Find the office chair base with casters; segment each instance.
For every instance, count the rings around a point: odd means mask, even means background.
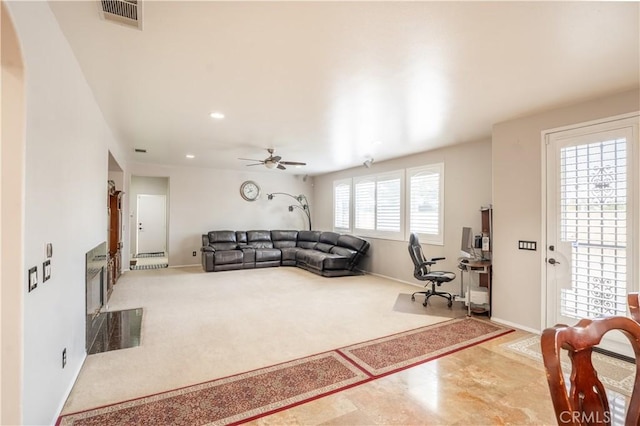
[[[415,301],[415,294],[422,294],[426,296],[422,306],[427,306],[430,296],[438,296],[448,299],[448,308],[452,307],[454,296],[447,292],[440,292],[436,290],[436,286],[440,286],[442,283],[449,282],[455,279],[456,275],[452,272],[440,271],[431,271],[431,265],[435,264],[437,260],[444,260],[444,258],[433,258],[428,261],[425,259],[418,238],[416,234],[411,234],[408,247],[411,258],[414,264],[414,277],[421,281],[425,281],[431,284],[431,290],[414,292],[411,297],[411,301]]]
[[[415,294],[421,294],[426,296],[423,302],[423,306],[427,306],[429,298],[432,296],[439,296],[444,298],[448,300],[447,307],[451,308],[454,300],[454,296],[449,293],[443,292],[433,292],[430,290],[426,291],[414,292],[411,297],[411,301],[415,301]]]

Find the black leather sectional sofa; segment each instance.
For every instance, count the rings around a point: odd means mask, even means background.
[[[320,275],[331,277],[357,274],[356,266],[369,248],[369,242],[355,236],[331,232],[284,230],[275,230],[225,231],[212,231],[202,236],[202,265],[206,272],[279,266],[297,266]]]

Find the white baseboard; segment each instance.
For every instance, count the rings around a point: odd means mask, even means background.
[[[407,282],[407,281],[388,276],[376,273],[365,271],[360,271],[366,274],[375,276],[406,284],[416,287],[421,288],[425,287],[424,286],[417,283],[411,282]]]
[[[188,267],[201,266],[200,262],[195,264],[181,265],[171,265],[167,267],[169,268],[183,268]]]
[[[65,404],[78,378],[87,357],[86,350],[82,361],[79,365],[77,371],[75,371],[73,379],[70,384],[64,395],[65,395],[58,407],[56,417],[48,424],[55,425],[57,421],[61,414]]]
[[[537,330],[526,326],[508,321],[492,316],[491,321],[499,323],[503,325],[515,328],[535,334],[541,334],[541,330]]]

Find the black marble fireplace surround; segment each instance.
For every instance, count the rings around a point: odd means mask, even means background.
[[[85,281],[86,289],[86,350],[88,355],[102,352],[138,346],[140,342],[142,314],[142,308],[119,311],[104,312],[108,300],[107,285],[107,243],[103,242],[86,253],[86,277]]]
[[[107,244],[106,240],[87,252],[85,261],[86,269],[85,287],[86,301],[86,346],[87,352],[94,342],[100,327],[103,320],[99,314],[107,301]]]

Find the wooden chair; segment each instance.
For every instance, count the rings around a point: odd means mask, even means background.
[[[593,346],[598,345],[604,334],[611,330],[620,330],[630,341],[634,351],[636,360],[635,382],[624,425],[640,425],[640,356],[640,323],[629,318],[620,316],[594,319],[583,319],[574,326],[558,325],[543,331],[541,338],[541,348],[550,392],[558,424],[563,425],[611,425],[612,415],[604,387],[598,378],[591,360]],[[562,370],[560,357],[562,349],[567,350],[572,366],[570,377],[570,391],[567,390]],[[640,310],[638,306],[638,294],[635,295],[635,304],[628,303],[634,319],[640,320]]]

